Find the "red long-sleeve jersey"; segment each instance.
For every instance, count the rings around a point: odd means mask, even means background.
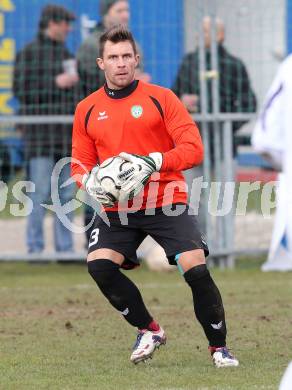
[[[106,159],[124,152],[146,155],[152,152],[161,152],[163,156],[163,162],[160,172],[152,175],[144,190],[140,202],[136,202],[138,209],[159,207],[174,203],[186,203],[187,199],[184,178],[181,171],[200,164],[203,158],[203,146],[199,131],[189,114],[181,102],[171,90],[158,86],[140,81],[135,81],[122,90],[110,90],[106,85],[90,95],[79,103],[76,109],[73,128],[72,153],[72,173],[80,187],[82,176],[90,171],[97,163],[101,163]],[[107,210],[116,211],[118,207]],[[131,201],[128,207],[133,207]]]

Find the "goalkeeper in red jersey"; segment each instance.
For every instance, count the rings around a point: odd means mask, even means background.
[[[226,325],[223,305],[220,293],[207,268],[205,258],[208,254],[208,248],[199,230],[195,216],[188,213],[187,196],[181,171],[200,164],[203,158],[203,147],[199,131],[179,99],[168,89],[135,80],[134,75],[139,58],[132,35],[124,26],[114,26],[103,34],[100,39],[100,54],[96,64],[104,71],[106,82],[104,86],[80,102],[77,107],[74,121],[72,151],[72,173],[79,185],[103,205],[109,224],[105,223],[101,217],[97,216],[90,240],[87,260],[89,273],[112,306],[121,313],[127,322],[138,329],[138,336],[130,359],[134,364],[152,357],[156,348],[166,343],[166,333],[146,307],[138,288],[120,269],[131,269],[138,265],[136,250],[147,235],[155,239],[164,249],[171,265],[176,263],[193,295],[195,315],[202,326],[208,340],[213,362],[217,367],[238,366],[238,361],[231,355],[226,346]],[[135,167],[133,174],[125,179],[122,185],[123,191],[131,195],[141,189],[142,191],[121,209],[102,188],[96,176],[99,166],[106,158],[119,155]],[[127,224],[122,224],[121,217],[122,212],[127,213]],[[140,202],[135,201],[140,196]]]

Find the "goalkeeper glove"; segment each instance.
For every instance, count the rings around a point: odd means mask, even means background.
[[[141,191],[144,186],[147,182],[151,174],[161,169],[162,163],[163,158],[161,153],[157,152],[151,153],[147,156],[126,153],[123,152],[118,155],[126,161],[132,163],[135,169],[130,177],[122,183],[121,188],[124,195],[131,199]]]
[[[82,179],[82,183],[87,193],[104,206],[107,207],[113,207],[115,202],[109,194],[103,189],[99,180],[97,177],[98,171],[99,169],[99,165],[96,165],[91,171],[89,174],[85,174]]]

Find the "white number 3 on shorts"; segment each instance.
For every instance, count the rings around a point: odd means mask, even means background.
[[[89,247],[93,246],[93,245],[97,244],[98,240],[99,233],[99,229],[97,228],[95,229],[93,229],[91,233],[89,243]]]

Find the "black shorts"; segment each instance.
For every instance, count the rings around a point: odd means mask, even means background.
[[[177,205],[170,206],[178,211],[178,207],[183,207],[184,211],[178,215],[165,215],[164,210],[160,208],[149,210],[140,210],[134,213],[129,213],[109,212],[101,218],[101,216],[97,216],[89,241],[88,253],[103,248],[112,249],[124,255],[125,260],[121,268],[128,269],[133,268],[139,264],[139,260],[136,253],[137,249],[148,234],[159,244],[163,247],[170,264],[176,264],[175,260],[175,256],[186,251],[197,249],[203,249],[207,257],[209,253],[208,247],[199,229],[195,216],[188,213],[189,209],[186,205]],[[103,221],[107,218],[107,223]]]

